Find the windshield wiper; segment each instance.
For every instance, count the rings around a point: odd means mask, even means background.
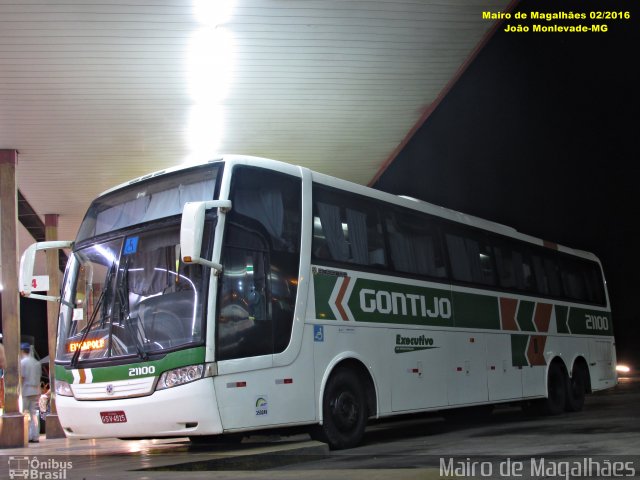
[[[115,265],[115,261],[109,270],[109,271],[105,280],[105,287],[101,292],[95,307],[82,335],[79,342],[78,347],[74,353],[70,361],[70,367],[76,367],[85,341],[97,317],[97,312],[102,311],[101,322],[104,326],[104,323],[109,316],[107,313],[106,293],[110,286]]]
[[[98,301],[89,321],[86,326],[78,344],[77,351],[73,352],[73,356],[70,363],[71,367],[75,368],[78,364],[78,360],[80,357],[80,353],[82,350],[82,346],[89,335],[91,328],[98,317],[98,313],[101,309],[100,308],[103,303],[107,303],[105,301],[106,296],[105,294],[106,288],[100,292],[100,297],[98,297]],[[103,323],[104,322],[106,314],[102,319]]]
[[[139,357],[144,360],[148,360],[148,354],[144,347],[144,343],[145,333],[138,316],[131,318],[129,306],[129,297],[128,274],[130,261],[130,257],[126,257],[118,284],[117,292],[120,305],[120,319],[132,338]],[[135,317],[137,327],[132,324]],[[139,336],[140,332],[142,335],[142,341]]]
[[[143,341],[142,342],[137,334],[142,333],[142,338],[144,339],[145,335],[144,330],[140,321],[139,317],[135,317],[127,316],[123,321],[123,323],[126,327],[134,341],[135,346],[139,357],[143,360],[148,360],[149,356],[147,351],[145,350]],[[137,327],[132,323],[135,318]]]

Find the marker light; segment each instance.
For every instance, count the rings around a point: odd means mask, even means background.
[[[204,365],[191,365],[193,366],[184,367],[167,371],[162,374],[159,379],[156,390],[160,390],[177,386],[192,382],[203,377]]]
[[[630,368],[629,366],[625,365],[617,365],[616,367],[616,371],[620,373],[629,373],[631,369]]]

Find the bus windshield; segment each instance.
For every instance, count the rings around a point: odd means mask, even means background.
[[[181,264],[179,250],[179,225],[172,225],[138,232],[81,248],[71,256],[63,289],[57,351],[57,359],[74,364],[80,360],[101,359],[136,355],[145,360],[148,355],[204,342],[203,304],[205,275],[201,266]],[[208,220],[206,230],[211,231],[212,222]]]
[[[150,178],[141,180],[119,190],[102,195],[91,204],[78,232],[76,243],[81,243],[90,238],[139,224],[181,214],[186,202],[213,200],[217,180],[221,169],[220,164],[213,164],[189,169],[162,176],[151,175]]]

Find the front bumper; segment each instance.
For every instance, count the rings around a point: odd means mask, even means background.
[[[154,437],[208,435],[223,433],[215,394],[213,378],[209,377],[188,384],[155,392],[148,396],[110,400],[88,401],[79,401],[72,397],[56,396],[56,402],[59,418],[66,435],[71,438],[142,437]],[[126,423],[117,423],[103,424],[100,412],[113,412],[123,411],[127,419]]]

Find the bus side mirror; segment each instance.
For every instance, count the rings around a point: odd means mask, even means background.
[[[182,216],[180,234],[180,245],[182,262],[188,264],[199,264],[210,267],[217,271],[221,271],[222,267],[220,264],[201,258],[200,254],[202,247],[202,241],[204,226],[205,210],[212,208],[218,208],[219,217],[231,209],[231,200],[212,200],[214,201],[194,202],[187,202],[184,206]]]
[[[58,302],[61,297],[36,294],[32,293],[33,289],[33,284],[35,260],[36,252],[42,250],[70,248],[74,245],[72,241],[50,241],[35,243],[29,246],[24,252],[21,258],[20,264],[18,284],[21,296],[42,300]]]

